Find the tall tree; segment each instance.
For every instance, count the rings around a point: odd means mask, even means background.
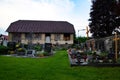
[[[120,28],[120,0],[115,0],[118,2],[114,5],[113,10],[113,12],[117,14],[116,20],[117,24],[116,25],[118,26],[116,32],[120,34],[120,30],[119,32]]]
[[[112,10],[116,8],[113,7],[116,5],[116,0],[92,0],[92,6],[90,14],[90,20],[89,18],[90,22],[89,25],[91,33],[92,33],[93,37],[104,37],[112,35],[112,33],[115,29],[115,28],[119,26],[117,21],[116,19],[118,15],[117,14],[115,11]]]

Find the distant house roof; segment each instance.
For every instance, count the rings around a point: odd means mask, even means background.
[[[6,35],[0,34],[0,39],[8,40],[8,35]]]
[[[66,21],[41,21],[27,20],[20,20],[16,21],[10,24],[10,25],[6,31],[9,32],[23,32],[27,33],[31,32],[38,33],[75,33],[74,26],[70,23]]]

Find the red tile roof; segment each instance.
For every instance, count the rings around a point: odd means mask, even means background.
[[[20,20],[16,21],[10,24],[10,25],[6,31],[9,32],[23,32],[30,33],[28,32],[42,33],[75,33],[74,26],[70,23],[66,21],[41,21],[27,20]]]

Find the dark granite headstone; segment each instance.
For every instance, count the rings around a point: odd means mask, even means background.
[[[16,44],[16,42],[8,42],[7,46],[12,50],[15,50]]]
[[[51,52],[51,50],[52,44],[50,43],[45,43],[44,51],[47,52]]]

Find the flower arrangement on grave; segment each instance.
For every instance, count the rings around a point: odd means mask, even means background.
[[[18,47],[17,52],[25,52],[27,51],[23,48],[19,48]]]
[[[44,53],[43,55],[42,51],[37,51],[35,55],[38,57],[44,57]]]
[[[103,62],[107,62],[107,57],[108,53],[106,52],[101,52],[98,56],[98,60],[100,63]]]
[[[26,50],[23,48],[17,48],[16,51],[17,54],[20,55],[25,55],[26,54]]]

